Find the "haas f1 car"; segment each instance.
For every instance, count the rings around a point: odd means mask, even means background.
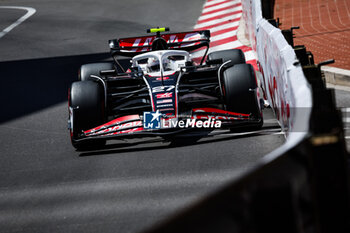
[[[157,136],[168,138],[177,133],[188,129],[218,127],[234,130],[258,129],[262,127],[263,121],[260,101],[257,94],[257,83],[253,67],[245,62],[245,57],[242,51],[233,49],[213,52],[208,54],[210,38],[210,30],[160,34],[169,28],[155,28],[146,30],[153,35],[130,38],[122,38],[109,41],[113,62],[87,64],[80,66],[79,81],[73,82],[69,90],[69,117],[68,122],[72,144],[78,150],[105,145],[107,139],[114,139],[130,137]],[[197,61],[192,58],[192,52],[203,50],[205,55]],[[128,65],[122,64],[125,60],[117,60],[119,55],[132,58]]]

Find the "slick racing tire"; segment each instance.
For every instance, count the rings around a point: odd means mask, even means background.
[[[82,141],[77,141],[82,131],[90,129],[98,126],[104,123],[105,117],[104,94],[103,87],[96,82],[90,81],[80,81],[72,83],[70,90],[69,97],[70,123],[70,129],[72,145],[79,150],[84,150],[97,148],[106,144],[106,140]]]
[[[241,64],[246,62],[244,53],[239,49],[228,49],[230,50],[225,50],[213,52],[208,54],[207,59],[208,60],[222,59],[223,61],[223,63],[227,61],[231,60],[230,64],[232,65],[237,64]]]
[[[101,63],[97,63],[85,64],[80,67],[79,75],[78,78],[80,81],[95,80],[94,78],[91,78],[91,75],[100,76],[100,71],[103,70],[113,70],[115,69],[113,63],[111,62],[105,62]]]
[[[252,130],[256,130],[261,128],[263,123],[262,113],[261,110],[257,95],[257,85],[254,70],[251,64],[238,64],[226,69],[223,73],[223,88],[225,104],[228,111],[240,113],[251,114],[256,119],[261,120],[258,124],[248,128]]]

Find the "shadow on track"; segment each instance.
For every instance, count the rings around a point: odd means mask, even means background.
[[[260,132],[259,131],[245,132],[245,134],[232,134],[229,130],[225,133],[220,134],[214,135],[194,135],[196,136],[186,135],[180,136],[175,140],[171,141],[167,141],[163,139],[159,138],[155,138],[150,140],[144,140],[142,141],[129,143],[124,141],[123,143],[117,142],[118,143],[108,145],[97,151],[92,151],[82,152],[78,155],[81,157],[88,156],[94,156],[112,154],[129,152],[133,152],[164,149],[173,148],[177,148],[195,145],[198,145],[223,141],[235,139],[241,139],[249,137],[263,136],[269,133],[273,133],[280,132],[280,128],[279,126],[271,128],[276,130],[269,130],[269,128]],[[149,146],[149,144],[157,142],[164,145]],[[134,147],[139,145],[146,145],[141,147]],[[203,138],[206,139],[203,141],[198,141]],[[216,136],[220,135],[220,137]]]
[[[69,56],[49,58],[1,62],[0,63],[0,76],[1,80],[0,91],[0,98],[2,103],[0,114],[0,123],[43,109],[67,100],[68,89],[71,83],[77,80],[79,67],[83,64],[88,63],[98,62],[107,58],[111,58],[110,53],[97,53],[95,54]]]

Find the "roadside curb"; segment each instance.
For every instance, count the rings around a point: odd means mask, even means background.
[[[349,86],[350,88],[350,70],[347,70],[334,67],[326,66],[322,66],[321,69],[324,74],[326,82],[334,85]]]

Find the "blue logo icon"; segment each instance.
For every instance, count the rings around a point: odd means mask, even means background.
[[[158,110],[155,112],[144,112],[143,117],[143,125],[144,129],[160,129],[161,127],[161,118],[162,114],[158,112],[160,111]]]

